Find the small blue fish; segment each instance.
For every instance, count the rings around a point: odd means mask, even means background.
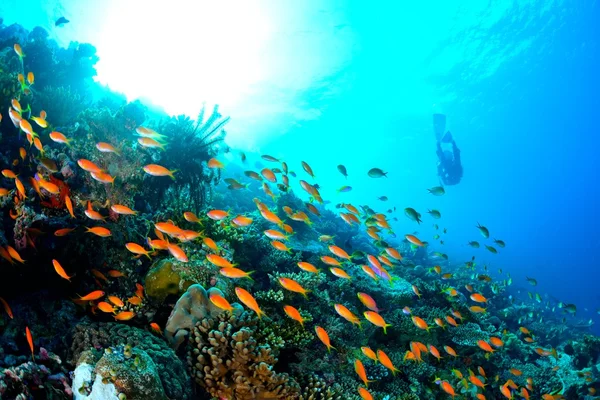
[[[344,186],[339,189],[338,188],[338,192],[348,192],[352,190],[352,187],[350,186]]]

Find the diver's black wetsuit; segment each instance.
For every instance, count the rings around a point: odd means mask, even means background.
[[[460,149],[456,145],[455,140],[451,141],[453,148],[453,156],[451,160],[446,159],[443,152],[439,140],[437,143],[436,153],[439,159],[438,166],[438,175],[441,181],[445,185],[455,185],[459,183],[462,177],[463,171],[460,155]]]

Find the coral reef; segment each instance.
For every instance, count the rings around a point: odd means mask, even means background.
[[[119,399],[123,398],[132,399],[164,400],[166,396],[156,366],[149,355],[144,351],[128,345],[104,348],[104,352],[89,350],[82,353],[75,369],[73,382],[76,389],[74,398],[80,400],[104,398],[105,399]]]
[[[209,297],[213,292],[223,297],[223,293],[217,288],[210,288],[207,292],[202,285],[195,284],[190,286],[177,302],[173,309],[165,327],[164,334],[171,344],[172,347],[176,349],[184,342],[198,322],[208,317],[214,317],[222,313],[222,310],[209,301]],[[238,315],[242,313],[243,309],[239,304],[233,303],[234,314]]]
[[[9,368],[0,369],[0,398],[5,399],[10,399],[25,400],[31,398],[36,393],[42,392],[46,398],[61,399],[71,399],[73,395],[68,374],[58,356],[47,352],[45,348],[41,348],[36,362],[29,361]]]
[[[222,313],[213,318],[205,318],[195,324],[190,341],[191,350],[188,356],[188,364],[192,371],[192,375],[198,384],[204,388],[214,397],[244,400],[259,399],[290,399],[297,398],[298,388],[289,381],[289,376],[277,373],[272,369],[277,361],[278,350],[260,342],[260,333],[257,328],[258,324],[258,319],[245,312],[240,315],[234,315]]]
[[[74,327],[70,362],[75,366],[79,361],[82,353],[91,349],[102,350],[108,348],[128,345],[137,350],[145,352],[154,363],[166,394],[169,398],[190,399],[192,391],[190,378],[184,365],[178,358],[172,349],[166,344],[164,340],[144,330],[117,323],[104,323],[82,322]],[[94,363],[87,362],[92,366]]]

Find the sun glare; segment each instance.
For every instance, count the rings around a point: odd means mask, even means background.
[[[99,81],[124,94],[130,99],[145,98],[162,107],[169,113],[195,115],[204,102],[232,106],[241,100],[243,93],[252,84],[264,78],[267,73],[265,66],[261,59],[261,50],[270,33],[271,26],[265,13],[255,4],[229,0],[221,1],[175,1],[156,2],[140,1],[114,2],[109,24],[102,26],[98,36],[97,46],[101,59],[97,66]]]

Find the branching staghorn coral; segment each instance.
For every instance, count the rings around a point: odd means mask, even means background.
[[[298,398],[298,387],[287,375],[274,372],[273,367],[277,361],[278,349],[265,344],[258,327],[258,319],[247,312],[238,316],[223,312],[215,318],[206,318],[196,324],[192,332],[188,357],[188,365],[196,382],[206,390],[213,397],[239,400],[270,399],[292,400]]]

